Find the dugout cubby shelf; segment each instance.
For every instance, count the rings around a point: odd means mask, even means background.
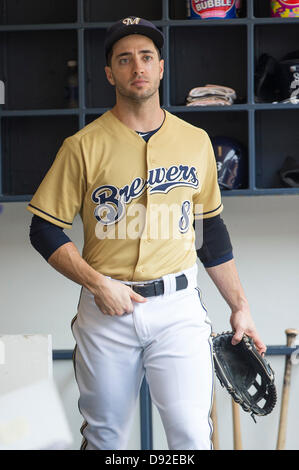
[[[191,20],[188,26],[180,27],[170,27],[169,36],[170,52],[169,56],[170,76],[174,78],[170,80],[170,105],[185,105],[188,92],[191,88],[209,83],[225,85],[235,89],[237,96],[237,103],[247,103],[247,50],[246,25],[236,25],[228,28],[224,25],[220,26],[211,26],[206,22],[202,25],[193,25]]]
[[[0,201],[28,201],[52,162],[63,140],[99,116],[114,104],[114,90],[107,82],[104,72],[104,55],[103,42],[106,28],[119,18],[132,15],[144,17],[154,22],[164,33],[166,38],[164,52],[165,72],[160,91],[161,106],[189,122],[206,130],[211,137],[222,135],[234,138],[243,145],[248,177],[242,189],[222,192],[225,196],[271,194],[299,194],[299,189],[282,187],[278,173],[286,154],[298,157],[299,105],[255,102],[254,76],[257,59],[263,53],[271,54],[277,59],[298,48],[299,18],[270,18],[269,0],[243,0],[243,7],[239,18],[227,20],[190,20],[186,18],[186,0],[157,0],[149,2],[115,0],[110,2],[91,0],[0,0],[0,79],[5,85],[5,104],[0,105]],[[186,107],[186,98],[190,89],[208,83],[224,84],[236,90],[237,99],[232,106]],[[67,63],[70,59],[78,62],[78,106],[69,109],[66,98]]]
[[[158,21],[162,19],[163,2],[161,0],[149,1],[142,1],[130,0],[115,2],[113,1],[107,2],[96,0],[84,0],[84,18],[86,22],[113,22],[125,17],[132,15],[145,18],[151,21]]]
[[[249,169],[248,146],[249,139],[248,138],[248,114],[246,111],[232,112],[224,110],[218,113],[206,111],[199,113],[187,112],[189,113],[183,112],[175,113],[177,116],[194,125],[203,129],[212,137],[219,137],[224,136],[236,140],[243,150],[243,164],[245,169],[245,173],[244,181],[241,188],[238,190],[238,194],[248,193],[249,187]]]
[[[87,108],[112,107],[115,100],[114,90],[105,78],[104,73],[105,61],[103,45],[105,34],[105,29],[92,29],[85,31],[85,41],[84,39],[85,49],[85,79],[86,77],[85,85],[85,100]]]
[[[62,109],[67,105],[65,88],[67,73],[67,60],[77,59],[77,36],[75,30],[34,30],[32,31],[12,31],[0,33],[0,48],[3,58],[0,62],[0,76],[5,74],[6,92],[4,110]]]
[[[260,24],[255,26],[254,33],[254,42],[255,46],[254,51],[254,60],[256,64],[258,60],[263,54],[267,54],[274,58],[276,61],[280,61],[286,58],[290,54],[295,53],[299,59],[299,47],[298,43],[299,35],[299,23],[292,23],[288,24],[284,23],[275,24],[271,24]]]
[[[3,164],[2,171],[6,176],[3,180],[3,194],[19,197],[23,195],[30,195],[34,193],[49,167],[52,163],[58,148],[65,137],[76,132],[78,128],[78,116],[74,115],[55,115],[45,116],[23,116],[2,118],[1,133],[3,137]]]
[[[255,127],[256,141],[255,155],[256,177],[256,185],[258,189],[269,188],[276,188],[278,191],[281,187],[279,171],[283,164],[284,159],[288,156],[297,158],[299,154],[299,134],[298,130],[299,126],[299,107],[296,109],[288,109],[272,111],[273,110],[266,110],[256,111]],[[287,135],[284,130],[286,122],[288,130]]]
[[[0,0],[0,24],[5,25],[17,25],[40,24],[77,22],[77,0],[47,0],[43,1],[39,0]]]
[[[270,1],[256,0],[254,0],[254,16],[257,18],[266,18],[270,17]]]

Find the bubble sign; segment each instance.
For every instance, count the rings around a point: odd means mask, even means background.
[[[188,18],[193,19],[219,19],[236,18],[236,6],[237,0],[187,0],[187,14]]]
[[[5,86],[3,81],[1,79],[0,81],[0,105],[5,103]]]

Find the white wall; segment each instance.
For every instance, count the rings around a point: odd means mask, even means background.
[[[253,315],[262,339],[267,345],[285,344],[284,330],[289,327],[299,327],[298,312],[299,274],[299,200],[297,196],[259,196],[255,197],[225,197],[223,217],[229,229],[240,276],[251,305]],[[28,235],[31,216],[25,209],[27,203],[4,203],[0,215],[0,334],[31,334],[35,333],[52,334],[53,349],[73,349],[74,343],[70,328],[70,323],[75,314],[80,288],[53,270],[30,245]],[[256,425],[248,414],[241,411],[242,436],[244,449],[274,449],[276,444],[284,362],[284,357],[269,356],[268,359],[275,371],[279,402],[272,414],[260,419]],[[79,431],[82,420],[77,407],[78,394],[71,361],[54,361],[54,376],[65,407],[74,438],[74,448],[79,448],[81,437]],[[218,332],[229,329],[229,309],[201,266],[198,281],[203,292],[204,302],[208,308],[214,331]],[[232,449],[231,403],[229,395],[217,383],[216,394],[221,449]],[[295,400],[299,390],[299,366],[294,366],[290,398],[287,442],[286,449],[299,449],[299,441],[296,431],[299,411]],[[159,416],[154,408],[154,445],[156,449],[166,449],[167,445]],[[138,449],[140,445],[139,426],[139,411],[137,407],[135,420],[129,445],[130,449]],[[80,220],[76,218],[73,229],[69,234],[78,247],[82,248],[82,229]]]

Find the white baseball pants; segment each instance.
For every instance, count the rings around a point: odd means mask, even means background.
[[[210,341],[211,325],[205,309],[201,302],[199,289],[197,287],[197,265],[193,268],[163,277],[165,289],[163,296],[148,297],[146,303],[134,303],[133,313],[116,316],[104,315],[95,304],[93,295],[86,288],[82,289],[76,317],[72,320],[72,329],[76,344],[74,351],[74,360],[75,374],[80,393],[79,409],[85,420],[81,430],[83,437],[81,449],[92,450],[121,450],[126,448],[142,381],[145,374],[153,403],[157,406],[166,434],[169,449],[194,450],[212,449],[211,439],[212,425],[210,418],[213,390],[213,366]],[[175,276],[183,273],[188,277],[188,288],[175,292]]]

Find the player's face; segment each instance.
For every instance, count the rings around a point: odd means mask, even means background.
[[[164,61],[160,59],[157,51],[152,40],[145,36],[133,34],[125,37],[116,42],[113,48],[113,54],[111,60],[111,66],[105,68],[108,81],[115,86],[117,95],[139,102],[146,100],[157,94],[161,80],[163,76]]]

